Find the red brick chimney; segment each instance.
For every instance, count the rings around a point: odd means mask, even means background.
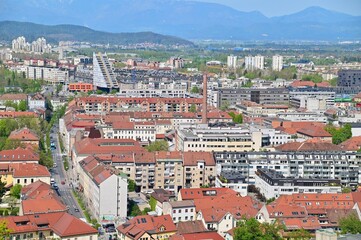
[[[204,73],[203,76],[203,96],[202,113],[202,124],[207,124],[207,73]]]

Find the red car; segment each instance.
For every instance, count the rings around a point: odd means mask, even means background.
[[[61,184],[64,185],[65,185],[65,181],[61,181]]]

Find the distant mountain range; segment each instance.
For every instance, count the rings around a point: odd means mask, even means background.
[[[77,0],[21,0],[17,1],[9,0],[1,0],[2,4],[0,11],[0,20],[26,21],[47,24],[75,24],[109,32],[135,32],[148,31],[190,39],[223,39],[246,40],[361,40],[361,17],[331,11],[318,7],[311,7],[297,13],[278,17],[269,18],[258,12],[244,12],[219,4],[202,2],[173,0],[115,0],[99,1]]]
[[[10,41],[19,36],[25,36],[28,41],[32,41],[39,37],[45,37],[48,42],[58,43],[60,41],[80,41],[107,44],[133,44],[149,42],[152,43],[168,45],[193,45],[193,42],[176,37],[158,34],[151,32],[123,33],[111,33],[99,31],[96,31],[86,27],[73,25],[57,25],[51,26],[26,22],[6,21],[2,21],[0,24],[0,40]]]

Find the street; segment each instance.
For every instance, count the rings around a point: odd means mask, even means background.
[[[62,157],[61,150],[58,137],[58,125],[55,123],[50,134],[51,138],[51,141],[55,143],[56,149],[52,150],[53,159],[55,164],[51,172],[52,176],[59,188],[58,192],[64,204],[68,206],[69,210],[67,211],[74,216],[78,218],[84,218],[83,212],[72,193],[72,187],[68,184],[72,182],[72,181],[66,172],[62,161]],[[63,180],[66,184],[61,184]],[[74,210],[78,208],[78,211]],[[67,171],[71,171],[70,169]]]

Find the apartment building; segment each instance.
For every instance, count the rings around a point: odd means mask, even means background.
[[[229,68],[233,68],[234,70],[237,66],[237,56],[231,55],[229,56],[227,56],[227,67]]]
[[[181,152],[156,152],[156,165],[155,188],[161,188],[168,191],[172,193],[177,193],[183,186],[183,156]]]
[[[287,88],[239,88],[235,89],[234,88],[230,89],[219,89],[215,90],[213,98],[217,99],[215,103],[211,105],[216,105],[216,107],[220,107],[226,104],[233,106],[239,105],[240,101],[250,101],[254,102],[258,104],[272,105],[287,104],[289,103],[289,93]]]
[[[64,69],[48,67],[27,66],[25,66],[23,70],[26,76],[26,78],[37,80],[44,80],[52,84],[59,84],[67,82],[69,79],[69,71]]]
[[[8,94],[4,94],[0,95],[0,104],[3,105],[8,101],[13,102],[17,104],[18,104],[22,101],[27,101],[27,95],[25,94],[19,93],[21,94],[14,94],[6,93]]]
[[[215,186],[216,169],[216,165],[214,157],[212,153],[208,152],[183,152],[183,165],[184,173],[183,177],[184,181],[183,186],[186,188],[198,188],[208,186]]]
[[[40,140],[36,133],[32,130],[26,127],[20,129],[12,131],[9,136],[8,138],[11,140],[17,140],[26,145],[29,144],[37,148],[39,147],[39,142]]]
[[[36,94],[28,96],[28,108],[29,110],[34,109],[41,108],[45,109],[46,105],[45,102],[45,97],[39,93],[36,93]]]
[[[264,69],[264,56],[258,55],[254,56],[246,56],[245,59],[245,68],[248,70]]]
[[[259,150],[261,143],[262,134],[259,132],[253,132],[251,133],[248,129],[237,126],[235,127],[210,127],[207,125],[202,124],[192,125],[185,125],[176,130],[176,146],[177,150],[182,151],[204,151],[208,152],[217,151],[215,152],[224,151],[248,151]]]
[[[116,96],[130,98],[128,97],[147,98],[157,98],[155,97],[162,98],[186,98],[187,94],[188,94],[186,90],[187,89],[128,89],[126,90],[121,90],[116,94],[118,95]]]
[[[88,83],[83,83],[79,82],[81,83],[69,83],[68,88],[69,91],[72,92],[87,92],[92,91],[94,90],[93,85],[94,84]]]
[[[293,121],[303,121],[316,122],[327,123],[328,121],[326,116],[321,113],[317,112],[279,112],[281,113],[277,113],[277,117],[284,120]]]
[[[268,152],[214,152],[217,165],[217,174],[226,170],[234,170],[246,177],[246,181],[250,184],[255,184],[256,172],[258,168],[265,168],[274,170],[278,173],[282,174],[286,177],[299,178],[312,178],[339,179],[342,185],[355,186],[359,184],[359,172],[361,161],[360,156],[355,153],[344,152],[337,146],[330,143],[306,143],[308,142],[298,143],[288,143],[295,146],[287,150],[281,147],[282,151]]]
[[[115,121],[111,123],[111,126],[101,127],[104,138],[123,139],[131,139],[142,142],[147,142],[152,141],[152,142],[156,140],[156,129],[155,122],[142,122],[138,121],[136,122],[132,122],[124,120],[125,121]]]
[[[119,85],[114,73],[110,62],[106,54],[98,53],[93,53],[93,83],[94,89],[101,89],[109,91],[109,90],[114,89],[119,89]]]
[[[91,96],[89,97],[81,97],[75,99],[75,104],[79,107],[87,112],[115,112],[128,111],[132,110],[135,111],[158,112],[190,112],[192,106],[194,105],[197,109],[201,109],[202,103],[202,98],[128,98],[108,96]]]
[[[340,180],[335,179],[313,178],[300,178],[286,177],[282,174],[277,172],[273,169],[257,169],[255,179],[255,185],[260,191],[267,199],[273,198],[277,198],[281,195],[289,195],[295,193],[323,193],[321,194],[330,193],[341,193],[341,184]]]
[[[338,73],[338,77],[337,86],[346,87],[357,87],[361,86],[361,70],[356,70],[347,69],[343,70],[340,70]]]
[[[183,201],[178,201],[164,202],[163,205],[163,214],[168,214],[171,216],[174,223],[182,222],[187,221],[191,221],[195,220],[196,214],[196,210],[195,206],[194,201],[190,200],[185,200]]]
[[[279,55],[274,55],[272,58],[272,70],[275,71],[281,71],[283,67],[283,56]]]
[[[25,149],[18,147],[17,149],[9,150],[4,150],[0,151],[0,163],[8,163],[6,164],[13,163],[39,163],[40,157],[38,153],[36,152],[31,148],[25,148]]]
[[[259,117],[270,116],[275,116],[279,112],[284,112],[288,111],[289,106],[285,105],[266,105],[258,104],[254,102],[244,100],[240,104],[235,106],[236,109],[240,111],[245,118],[250,118],[250,119]]]
[[[127,216],[127,179],[114,169],[101,163],[94,157],[90,156],[81,161],[80,162],[79,180],[80,188],[84,195],[86,201],[93,216],[99,220],[105,219],[112,220],[116,220],[116,219],[124,221]]]
[[[218,174],[216,178],[215,185],[215,187],[224,188],[229,188],[237,192],[242,196],[247,196],[248,190],[248,184],[246,180],[246,177],[244,176],[240,173],[236,171],[230,170],[226,170],[228,171],[223,171]]]

